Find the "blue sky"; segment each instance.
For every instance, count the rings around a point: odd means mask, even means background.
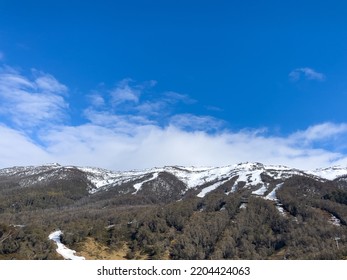
[[[0,167],[51,162],[66,164],[97,166],[118,170],[144,168],[166,165],[224,165],[247,161],[258,161],[270,164],[282,164],[307,169],[347,163],[347,116],[345,108],[347,101],[347,4],[343,1],[119,1],[34,1],[0,0]]]

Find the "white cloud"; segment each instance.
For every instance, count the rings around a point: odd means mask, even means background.
[[[104,127],[111,128],[115,131],[126,134],[132,134],[134,130],[137,126],[150,125],[155,124],[155,122],[151,121],[147,118],[139,115],[133,115],[129,114],[117,115],[112,113],[108,111],[97,111],[89,108],[84,111],[84,115],[90,122],[90,124],[99,126]]]
[[[161,115],[163,116],[165,111],[168,109],[168,104],[163,100],[157,99],[159,100],[153,101],[145,101],[140,104],[134,108],[139,114],[149,116],[156,116]]]
[[[311,80],[324,81],[326,77],[325,76],[323,73],[320,73],[311,68],[307,67],[303,67],[305,68],[297,68],[290,72],[289,75],[290,79],[293,81],[299,81],[302,76],[306,79]]]
[[[4,58],[5,57],[3,52],[0,51],[0,60],[1,62]]]
[[[129,86],[129,80],[124,80],[110,93],[109,100],[97,91],[89,95],[92,106],[83,110],[86,120],[85,124],[73,126],[56,120],[66,117],[67,104],[64,98],[68,89],[51,75],[35,71],[32,78],[28,78],[17,71],[7,67],[0,70],[0,113],[10,124],[0,124],[0,167],[15,165],[42,164],[49,162],[58,162],[65,164],[96,166],[117,170],[141,169],[155,166],[174,165],[222,166],[247,161],[256,161],[268,164],[281,164],[304,169],[323,167],[339,163],[347,164],[347,156],[340,152],[338,145],[333,151],[326,146],[321,147],[319,142],[346,136],[347,124],[326,123],[318,124],[284,137],[270,136],[266,130],[255,130],[227,131],[223,121],[211,116],[189,114],[173,114],[169,107],[177,102],[189,103],[189,97],[175,93],[165,94],[154,100],[142,97],[145,86]],[[45,127],[32,133],[32,127],[38,124]],[[126,104],[130,106],[125,111],[119,110]],[[161,121],[166,118],[166,123]],[[33,135],[33,139],[27,135]]]
[[[42,148],[38,145],[32,142],[32,140],[22,133],[18,131],[5,126],[5,125],[0,124],[0,164],[1,167],[8,167],[18,165],[33,165],[50,162],[52,161],[53,157]]]
[[[65,118],[65,111],[68,107],[68,105],[65,101],[63,96],[67,91],[67,87],[57,81],[53,76],[43,73],[35,73],[36,78],[30,79],[24,76],[17,71],[8,67],[0,69],[0,99],[1,105],[0,110],[0,114],[11,122],[21,127],[33,127],[47,123],[48,121],[59,122]]]
[[[124,79],[126,80],[121,81],[115,89],[111,91],[112,101],[114,105],[118,105],[124,102],[131,102],[138,103],[140,96],[140,90],[136,88],[130,86],[130,80],[128,79]]]
[[[106,103],[106,102],[103,96],[101,96],[103,95],[96,92],[93,93],[89,95],[88,96],[89,101],[90,101],[92,106],[95,107],[103,107]]]
[[[35,86],[43,92],[57,94],[62,94],[67,92],[67,87],[59,82],[51,75],[40,72],[37,72],[35,69],[34,72],[36,72],[37,77],[35,80]]]
[[[327,122],[325,123],[324,123],[308,127],[307,129],[303,131],[299,131],[292,135],[292,139],[295,139],[295,141],[304,141],[305,143],[310,142],[323,140],[333,138],[345,133],[347,133],[347,124],[344,123],[338,124]]]
[[[36,144],[19,132],[2,126],[0,133],[6,137],[0,140],[0,166],[32,164],[51,162],[58,162],[65,164],[96,166],[117,170],[142,169],[156,166],[175,165],[222,166],[247,161],[256,161],[268,164],[282,164],[297,168],[310,169],[332,165],[339,163],[347,163],[347,157],[343,154],[302,144],[295,134],[284,137],[278,137],[266,136],[260,132],[249,131],[227,132],[213,135],[203,131],[187,131],[172,125],[164,128],[156,125],[133,124],[131,119],[129,122],[125,121],[129,126],[120,131],[112,127],[106,127],[100,124],[88,124],[77,126],[62,126],[54,127],[39,136],[44,148]]]

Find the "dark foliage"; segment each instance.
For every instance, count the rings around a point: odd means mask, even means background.
[[[277,192],[279,201],[275,202],[251,195],[251,190],[239,188],[236,192],[229,193],[236,178],[227,181],[220,187],[203,198],[198,198],[193,190],[184,198],[180,194],[184,184],[168,173],[161,173],[156,180],[146,183],[136,196],[131,194],[136,191],[131,184],[92,195],[87,194],[88,182],[82,177],[66,180],[58,180],[51,184],[38,184],[30,188],[24,188],[15,182],[0,180],[0,259],[58,259],[62,258],[55,252],[55,244],[48,239],[48,234],[56,229],[63,230],[62,242],[73,249],[79,250],[87,239],[91,238],[111,251],[116,251],[126,246],[128,259],[136,258],[140,255],[150,259],[338,259],[344,259],[347,255],[347,218],[346,191],[336,182],[322,182],[309,178],[297,176],[286,180]],[[340,225],[334,225],[330,220],[333,216],[340,221]],[[282,204],[286,212],[282,213],[275,207]],[[272,188],[280,182],[268,180]]]

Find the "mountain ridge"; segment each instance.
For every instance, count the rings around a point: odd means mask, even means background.
[[[238,259],[307,258],[311,259],[330,258],[339,259],[347,257],[347,169],[341,166],[308,171],[282,166],[248,162],[221,167],[167,166],[143,170],[115,171],[92,167],[64,166],[55,163],[35,166],[19,166],[0,169],[0,258],[45,259],[60,259],[55,253],[55,248],[48,236],[53,232],[62,231],[61,242],[76,251],[85,251],[84,257],[93,255],[97,259],[97,255],[89,251],[104,247],[103,255],[109,250],[111,256],[118,255],[117,250],[121,250],[123,258],[176,259]],[[336,247],[335,237],[339,238],[339,248]],[[88,245],[94,244],[90,250]]]
[[[217,181],[223,181],[238,176],[236,183],[240,182],[244,182],[255,185],[263,183],[259,177],[262,173],[276,179],[285,179],[295,175],[310,177],[319,180],[333,180],[347,175],[347,167],[335,166],[312,170],[302,170],[281,165],[266,165],[256,162],[246,162],[237,164],[218,167],[172,166],[156,167],[142,170],[116,171],[95,167],[83,167],[70,165],[64,166],[57,163],[32,166],[16,166],[0,169],[0,178],[32,178],[38,182],[51,179],[63,179],[70,172],[80,172],[84,174],[86,178],[90,183],[90,192],[91,194],[106,188],[118,186],[125,183],[134,182],[135,192],[139,191],[144,183],[149,182],[158,178],[158,174],[165,172],[172,174],[186,185],[187,189],[194,188]],[[25,180],[21,183],[25,185]]]

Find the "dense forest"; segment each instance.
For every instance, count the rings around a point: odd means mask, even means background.
[[[201,198],[193,192],[180,199],[174,193],[161,197],[156,193],[143,192],[136,196],[129,194],[119,195],[120,189],[88,196],[83,179],[56,180],[45,186],[39,184],[34,187],[17,189],[12,181],[2,181],[0,191],[0,259],[63,259],[56,252],[56,244],[47,238],[52,231],[59,229],[63,230],[62,243],[89,259],[260,259],[347,259],[347,188],[345,179],[324,182],[301,176],[294,176],[284,181],[276,192],[278,200],[274,201],[252,194],[251,189],[240,187],[236,192],[226,192],[230,189],[227,183]],[[179,190],[182,186],[170,176],[165,176],[170,186]],[[156,186],[163,185],[159,178]],[[272,187],[272,191],[277,182],[273,182]]]

